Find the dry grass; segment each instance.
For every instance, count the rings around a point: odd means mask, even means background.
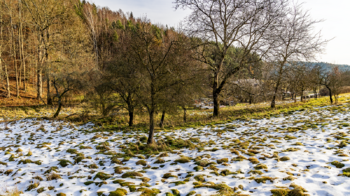
[[[306,102],[288,103],[277,105],[275,109],[271,109],[268,103],[262,103],[253,105],[245,104],[239,104],[235,106],[220,108],[220,116],[213,118],[212,115],[212,110],[204,110],[192,108],[189,108],[187,114],[187,122],[183,122],[183,115],[182,110],[179,109],[178,113],[168,114],[165,116],[164,129],[177,129],[192,127],[196,127],[211,124],[223,123],[237,119],[246,120],[254,118],[268,118],[282,113],[305,109],[317,106],[321,106],[330,105],[328,96],[316,99],[311,99]],[[107,117],[103,117],[98,114],[90,107],[81,103],[79,106],[73,107],[64,107],[58,119],[72,121],[78,123],[84,123],[89,121],[93,122],[97,125],[101,126],[104,131],[120,129],[125,130],[140,130],[147,131],[148,129],[149,118],[147,112],[143,111],[136,111],[136,115],[134,117],[134,126],[129,128],[128,123],[129,118],[127,110],[122,110],[112,114]],[[56,107],[39,106],[31,107],[6,107],[0,108],[0,121],[5,120],[11,120],[29,117],[51,117],[56,110]],[[341,98],[337,101],[340,103],[346,102],[350,96],[350,94],[343,94]],[[156,126],[160,121],[161,117],[161,113],[158,113],[155,117]],[[156,127],[156,131],[163,129]]]
[[[19,195],[24,193],[23,192],[18,190],[18,188],[16,187],[11,189],[7,188],[4,188],[2,192],[0,190],[0,195],[3,196],[21,196]]]

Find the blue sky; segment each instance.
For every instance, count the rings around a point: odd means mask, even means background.
[[[350,65],[350,0],[305,0],[300,2],[304,2],[304,8],[310,11],[312,18],[317,19],[324,19],[325,21],[316,26],[317,30],[321,30],[324,38],[326,39],[330,39],[334,38],[327,46],[325,53],[320,55],[316,60],[338,64],[346,64]],[[165,25],[176,27],[190,12],[189,10],[179,10],[175,11],[173,3],[173,0],[88,0],[99,6],[108,7],[112,10],[117,10],[121,9],[125,12],[130,12],[132,11],[135,17],[147,16],[147,18],[151,19],[152,23],[159,23]]]

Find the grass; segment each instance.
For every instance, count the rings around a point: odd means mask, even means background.
[[[10,189],[5,189],[4,194],[1,196],[19,196],[24,193],[21,191],[19,191],[19,189],[17,187],[12,189],[8,190]]]
[[[182,111],[166,116],[164,123],[164,129],[156,128],[156,130],[177,129],[222,123],[228,122],[234,120],[243,120],[269,118],[284,113],[288,113],[299,110],[304,110],[313,107],[330,105],[328,97],[323,97],[316,99],[311,99],[307,102],[288,103],[277,105],[275,109],[270,108],[269,104],[257,104],[253,105],[245,104],[241,104],[234,106],[220,108],[220,116],[213,118],[211,114],[212,110],[204,110],[193,108],[188,108],[188,114],[186,124],[183,120]],[[147,132],[149,119],[147,113],[138,111],[134,118],[135,122],[133,127],[128,127],[128,116],[127,111],[123,110],[116,116],[102,117],[94,111],[86,111],[87,106],[82,104],[74,107],[67,107],[63,108],[62,113],[58,119],[80,123],[85,123],[89,121],[101,126],[100,131],[112,131],[118,129],[126,131],[131,130],[137,130]],[[37,106],[22,107],[0,108],[0,113],[7,118],[3,120],[10,120],[22,118],[50,117],[55,111],[57,107]],[[344,103],[350,94],[343,94],[342,98],[339,98],[338,103]],[[155,116],[155,122],[159,122],[161,115],[160,113]],[[198,141],[192,139],[193,143]],[[76,114],[77,115],[69,116],[72,114]],[[203,115],[204,112],[207,115]]]
[[[345,165],[344,164],[337,161],[334,161],[330,163],[335,166],[337,168],[343,168]]]

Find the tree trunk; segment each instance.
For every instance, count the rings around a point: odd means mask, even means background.
[[[184,112],[183,119],[186,124],[187,121],[187,111],[186,107],[183,107]]]
[[[47,76],[47,105],[53,105],[52,97],[51,96],[51,92],[50,94],[51,90],[50,91],[51,87],[51,83],[49,73]]]
[[[149,135],[148,139],[147,144],[152,144],[154,141],[153,136],[154,138],[154,112],[152,109],[149,113]]]
[[[273,97],[271,103],[271,108],[275,108],[276,106],[276,98],[280,82],[280,78],[279,78],[276,84],[276,85]]]
[[[303,102],[304,101],[303,92],[302,90],[301,92],[301,102]]]
[[[134,114],[134,109],[133,108],[129,108],[129,125],[130,127],[133,126]]]
[[[276,95],[273,95],[273,97],[271,103],[271,108],[275,108],[276,104],[275,105]]]
[[[216,90],[214,90],[213,95],[213,101],[214,107],[213,116],[216,117],[219,115],[219,107],[218,92],[217,94]]]
[[[251,106],[252,102],[252,97],[253,96],[249,95],[249,103]]]
[[[49,63],[47,71],[48,69],[46,76],[47,74],[47,105],[52,105],[53,103],[52,104],[51,89],[50,72],[51,65]],[[46,43],[49,43],[50,39],[50,35],[49,30],[51,29],[47,29],[46,32]],[[47,50],[47,47],[45,47],[45,56],[46,62],[49,62],[49,54]]]
[[[163,109],[161,119],[159,126],[160,128],[164,128],[164,120],[165,116],[165,112]]]
[[[316,100],[318,97],[317,93],[317,89],[314,89],[314,94]]]
[[[39,68],[37,71],[37,98],[39,101],[42,97],[42,70]]]
[[[4,67],[5,71],[6,85],[6,89],[7,93],[6,98],[10,98],[11,96],[10,91],[10,87],[9,76],[7,66],[5,62]]]
[[[333,104],[332,92],[330,88],[327,86],[326,87],[329,91],[329,95],[331,104]]]
[[[59,114],[61,110],[62,106],[61,99],[61,97],[58,97],[58,108],[56,112],[53,117],[54,118],[56,118]]]

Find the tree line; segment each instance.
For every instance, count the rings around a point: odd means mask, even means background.
[[[149,115],[149,144],[153,143],[153,135],[155,126],[154,115],[161,112],[162,116],[159,126],[163,126],[165,114],[183,111],[185,122],[187,109],[193,106],[194,100],[205,97],[212,99],[214,118],[220,114],[220,104],[232,101],[245,101],[251,103],[270,101],[272,109],[276,106],[276,100],[283,100],[287,95],[296,100],[297,94],[302,99],[309,97],[303,93],[312,90],[317,98],[320,89],[324,88],[332,103],[338,96],[343,86],[347,86],[346,79],[349,74],[335,69],[330,72],[316,66],[308,66],[303,63],[315,59],[315,55],[322,52],[328,40],[323,39],[320,33],[314,33],[314,26],[321,21],[311,19],[307,11],[303,10],[301,5],[288,0],[178,0],[174,2],[176,9],[186,8],[192,11],[180,28],[152,24],[146,17],[135,18],[132,13],[125,13],[121,10],[113,11],[106,7],[102,8],[85,1],[74,0],[0,0],[0,79],[3,96],[8,98],[12,96],[20,97],[20,92],[26,92],[29,85],[36,89],[36,98],[49,105],[57,103],[58,108],[54,118],[59,115],[63,103],[62,98],[66,96],[80,96],[104,116],[108,116],[116,108],[122,108],[128,111],[129,125],[133,126],[135,112],[144,110]],[[10,89],[10,80],[15,80],[15,89]]]

